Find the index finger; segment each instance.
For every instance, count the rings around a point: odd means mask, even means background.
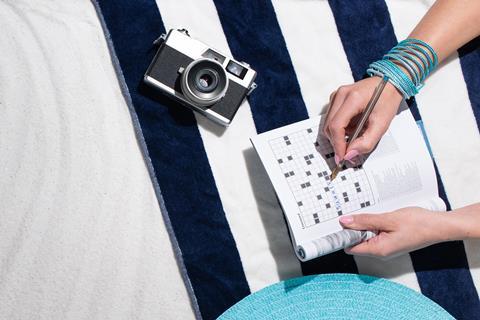
[[[361,100],[355,92],[351,92],[347,97],[342,105],[332,118],[330,123],[328,127],[330,134],[331,142],[335,153],[341,161],[345,155],[346,147],[345,134],[347,128],[354,117],[362,112],[362,105]]]

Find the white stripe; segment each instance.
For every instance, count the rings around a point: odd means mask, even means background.
[[[326,1],[319,1],[273,0],[274,7],[299,81],[304,99],[310,116],[321,113],[328,103],[330,94],[341,85],[353,83],[350,67],[342,45],[330,7]],[[404,255],[386,262],[375,259],[360,257],[354,257],[360,273],[387,278],[419,291],[418,283],[409,255]]]
[[[453,208],[458,208],[478,201],[478,190],[480,190],[480,170],[477,165],[480,154],[480,137],[457,54],[456,53],[436,71],[427,81],[425,86],[416,98],[418,105],[432,149],[449,200]],[[399,40],[407,37],[410,32],[429,8],[429,4],[422,2],[408,2],[408,6],[403,2],[388,0],[387,4],[390,10],[392,22]],[[473,278],[478,291],[480,287],[480,243],[476,241],[464,242]]]
[[[327,1],[272,0],[275,10],[301,88],[302,94],[310,116],[317,115],[325,111],[329,101],[329,95],[341,85],[353,82],[350,68],[339,37],[337,31],[336,25]]]
[[[248,139],[257,134],[249,105],[245,103],[241,107],[228,129],[224,129],[201,116],[196,115],[197,122],[227,218],[241,258],[245,274],[251,290],[255,291],[282,279],[301,275],[300,266],[293,252],[283,217],[267,176]],[[210,1],[180,0],[157,0],[166,28],[187,28],[191,36],[205,42],[225,54],[231,54],[214,4]],[[253,94],[262,94],[260,88]]]

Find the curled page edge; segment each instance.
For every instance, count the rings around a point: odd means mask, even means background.
[[[375,236],[376,234],[370,231],[359,231],[346,229],[325,236],[296,246],[295,248],[295,252],[299,260],[303,262],[346,248],[350,247]]]

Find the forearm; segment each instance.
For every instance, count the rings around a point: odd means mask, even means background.
[[[467,42],[480,35],[480,0],[437,0],[420,22],[412,32],[409,37],[421,40],[432,46],[438,55],[439,61],[443,60]]]
[[[435,240],[442,241],[470,239],[474,239],[472,238],[480,239],[480,203],[478,203],[450,211],[452,212],[441,213],[436,220],[434,227],[439,238]]]

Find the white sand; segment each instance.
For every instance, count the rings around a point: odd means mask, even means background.
[[[0,182],[0,318],[5,319],[191,319],[193,315],[185,288],[177,267],[149,176],[137,143],[127,107],[119,89],[101,28],[93,7],[89,1],[12,1],[0,2]]]

